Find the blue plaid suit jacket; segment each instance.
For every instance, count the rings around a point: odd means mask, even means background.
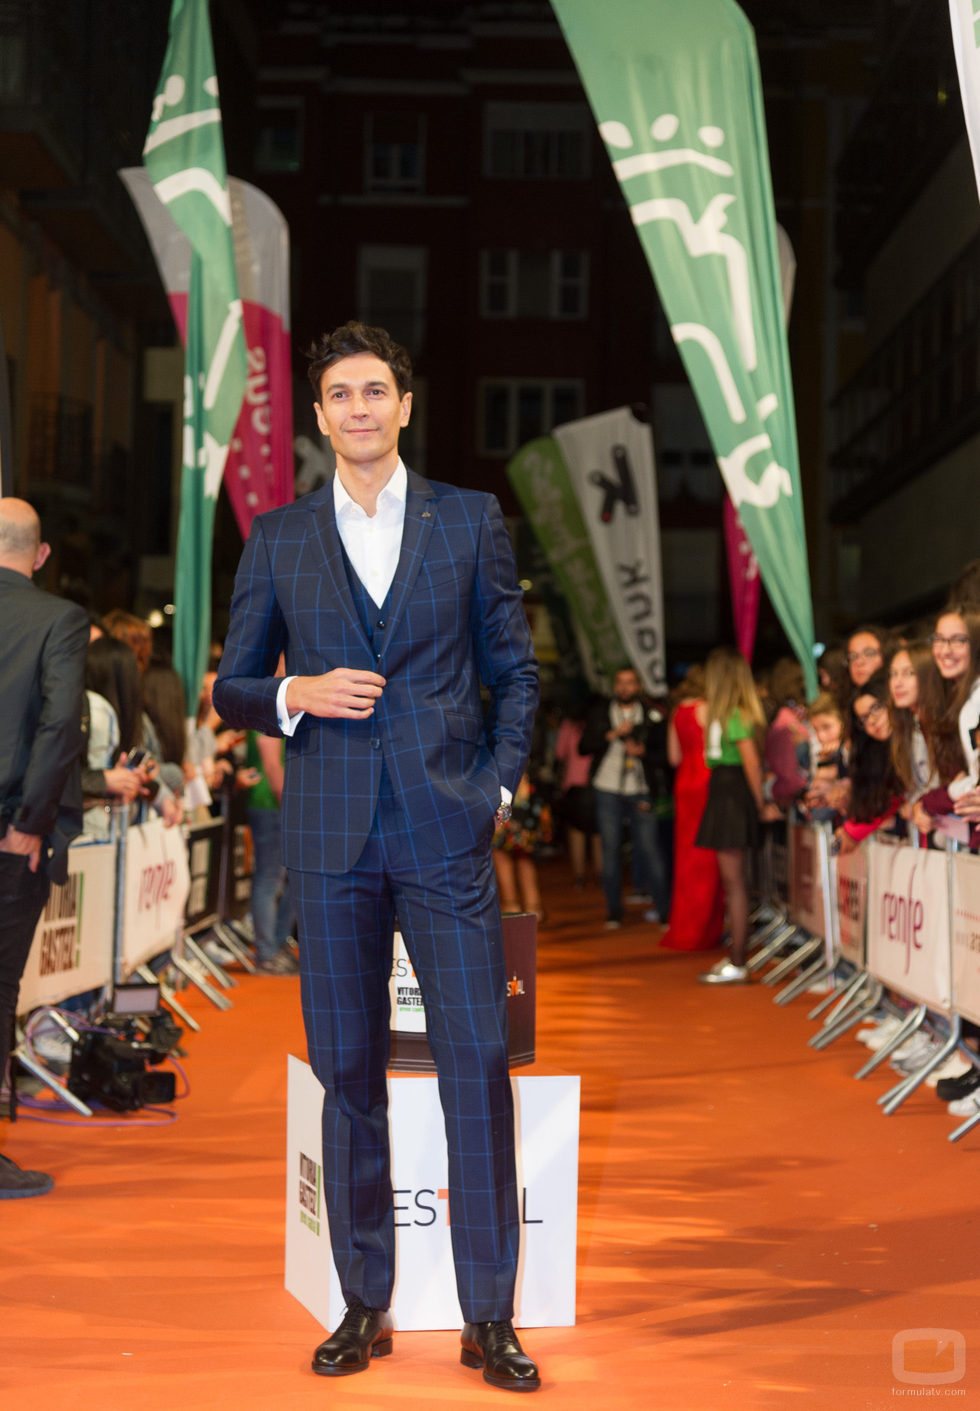
[[[396,794],[420,836],[443,857],[461,855],[489,837],[502,785],[514,792],[526,763],[538,694],[537,670],[508,534],[495,496],[428,481],[409,470],[402,548],[385,615],[379,611],[373,646],[354,607],[334,512],[332,482],[298,502],[255,518],[236,577],[230,628],[214,692],[214,706],[227,723],[277,736],[275,665],[283,650],[288,675],[316,675],[340,667],[375,670],[388,681],[372,717],[365,722],[304,716],[287,742],[282,816],[284,860],[296,870],[344,872],[354,866],[371,829],[384,759]],[[481,680],[489,694],[489,710],[483,711]]]

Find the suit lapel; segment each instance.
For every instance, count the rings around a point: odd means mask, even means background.
[[[396,630],[420,570],[435,521],[437,503],[435,493],[428,481],[408,469],[408,482],[401,550],[394,578],[390,589],[389,636]]]
[[[331,605],[343,614],[353,629],[367,642],[364,629],[354,604],[346,571],[341,540],[336,524],[332,477],[319,493],[310,497],[310,509],[314,530],[310,540],[311,546],[330,588]]]

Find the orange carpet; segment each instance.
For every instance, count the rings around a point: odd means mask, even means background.
[[[694,983],[705,958],[659,951],[658,930],[637,920],[605,934],[600,893],[573,894],[561,863],[542,870],[549,922],[540,935],[537,1066],[524,1072],[581,1074],[582,1108],[577,1327],[529,1331],[524,1342],[543,1367],[541,1399],[560,1410],[830,1407],[842,1411],[894,1407],[896,1397],[980,1395],[980,1255],[977,1250],[980,1129],[955,1147],[944,1140],[954,1122],[928,1090],[887,1119],[873,1101],[894,1080],[882,1071],[860,1084],[852,1076],[868,1052],[848,1036],[821,1055],[808,1048],[807,1000],[777,1009],[764,987],[714,991]],[[317,1404],[373,1408],[502,1405],[508,1397],[459,1364],[455,1333],[396,1334],[395,1353],[358,1376],[330,1381],[311,1375],[310,1353],[323,1334],[311,1316],[282,1288],[286,1054],[304,1052],[296,979],[241,977],[233,1010],[221,1014],[195,993],[187,1002],[204,1027],[185,1038],[191,1092],[171,1127],[100,1130],[92,1122],[59,1128],[26,1121],[0,1127],[0,1146],[21,1162],[54,1172],[58,1186],[47,1198],[0,1203],[1,1405],[169,1411],[173,1408],[304,1411]]]

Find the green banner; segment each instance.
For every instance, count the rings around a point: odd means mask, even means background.
[[[156,192],[192,245],[191,270],[187,307],[181,497],[175,582],[174,665],[184,681],[189,714],[195,713],[209,647],[211,612],[211,564],[215,507],[229,445],[239,415],[246,384],[246,352],[232,238],[232,225],[218,91],[208,12],[208,0],[173,0],[169,39],[143,153],[143,162]]]
[[[630,663],[616,625],[564,458],[555,440],[543,436],[524,445],[509,462],[506,473],[566,599],[576,625],[581,632],[595,672],[609,680],[616,669]]]
[[[790,366],[783,316],[779,258],[758,62],[752,28],[734,0],[605,0],[552,0],[628,205],[732,499],[759,564],[764,585],[804,671],[809,694],[816,692],[813,625]]]

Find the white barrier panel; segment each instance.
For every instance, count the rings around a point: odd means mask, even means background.
[[[155,818],[128,830],[125,861],[125,888],[122,963],[127,974],[173,944],[176,936],[182,930],[185,905],[190,886],[186,839],[180,827],[165,828],[161,819]]]
[[[952,991],[949,946],[949,915],[946,853],[911,847],[892,847],[873,839],[870,843],[867,938],[869,971],[887,986],[935,1010],[950,1012]]]
[[[789,919],[815,936],[827,938],[825,899],[821,866],[820,848],[823,838],[818,830],[810,826],[789,824],[788,829],[789,861]]]
[[[980,858],[968,854],[958,853],[952,855],[953,879],[953,1006],[956,1012],[975,1023],[980,1024]]]
[[[25,1014],[43,1005],[56,1005],[68,997],[102,987],[112,980],[113,925],[116,847],[107,843],[73,844],[68,851],[68,876],[65,884],[53,886],[37,928],[19,989],[18,1014]]]
[[[868,875],[868,858],[866,848],[862,846],[847,854],[839,854],[836,858],[836,892],[838,942],[841,956],[859,968],[865,966]]]
[[[579,1077],[513,1077],[516,1118],[518,1186],[521,1208],[521,1253],[516,1292],[515,1322],[520,1326],[569,1326],[575,1323],[575,1276],[579,1103]],[[461,1328],[450,1239],[445,1128],[435,1076],[397,1076],[389,1080],[392,1175],[395,1198],[397,1274],[392,1306],[395,1327],[406,1331]],[[306,1062],[289,1056],[288,1079],[285,1287],[329,1330],[341,1320],[344,1304],[332,1258],[322,1189],[321,1150],[322,1089]]]

